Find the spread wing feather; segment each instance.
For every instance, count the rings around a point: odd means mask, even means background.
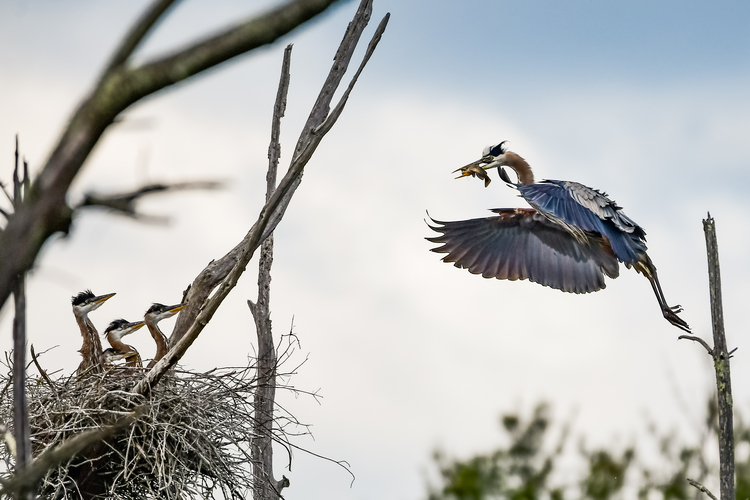
[[[568,232],[533,209],[494,209],[498,216],[454,222],[445,222],[432,219],[432,229],[441,234],[428,240],[442,245],[432,251],[448,254],[442,260],[488,278],[515,280],[525,279],[568,292],[579,293],[593,292],[605,288],[604,275],[614,278],[619,275],[619,265],[606,240],[595,234],[586,233],[588,240],[584,242],[578,241]]]
[[[626,263],[634,264],[646,250],[645,232],[642,228],[623,213],[621,208],[605,194],[576,182],[552,180],[546,180],[540,183],[525,185],[515,185],[522,195],[531,205],[552,218],[560,219],[566,223],[586,231],[598,233],[607,238],[617,258]]]

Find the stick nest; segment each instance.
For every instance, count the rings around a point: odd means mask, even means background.
[[[38,486],[38,492],[47,498],[80,498],[80,490],[95,491],[99,497],[112,499],[173,498],[245,498],[252,488],[251,443],[255,433],[253,400],[257,384],[254,365],[242,368],[223,368],[204,373],[177,371],[164,379],[145,397],[128,392],[144,375],[143,369],[112,368],[104,374],[61,378],[47,382],[42,379],[30,379],[27,388],[33,456],[55,447],[80,432],[108,425],[138,409],[140,415],[137,422],[123,431],[91,446],[70,460],[49,471]],[[290,449],[285,428],[289,425],[304,426],[287,414],[281,417],[277,414],[273,424],[272,439]],[[0,401],[0,418],[5,422],[12,422],[12,398],[2,397]],[[6,472],[13,470],[13,458],[7,446],[0,446],[0,460],[4,460]],[[0,376],[0,387],[7,386],[9,376]]]

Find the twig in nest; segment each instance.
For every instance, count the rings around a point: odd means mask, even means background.
[[[32,343],[30,347],[30,351],[32,358],[33,362],[42,377],[54,393],[57,395],[57,393],[53,383],[50,379],[46,372],[40,365],[38,361],[38,358],[35,352],[33,344]]]

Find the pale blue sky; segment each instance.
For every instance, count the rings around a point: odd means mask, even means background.
[[[667,300],[685,306],[684,317],[701,337],[711,338],[702,220],[708,209],[717,218],[729,347],[740,347],[732,365],[736,406],[750,412],[750,365],[743,354],[750,237],[747,187],[750,183],[750,4],[739,2],[606,2],[376,1],[371,30],[386,12],[393,14],[387,32],[354,92],[339,123],[322,144],[277,234],[271,310],[277,332],[286,332],[293,320],[308,360],[293,381],[296,386],[322,392],[322,405],[282,394],[283,404],[313,426],[316,439],[299,441],[317,453],[349,461],[358,479],[350,489],[348,476],[327,463],[297,453],[286,499],[415,499],[423,496],[423,477],[436,444],[458,455],[489,448],[498,440],[497,415],[548,399],[560,419],[576,414],[574,433],[587,433],[591,443],[628,442],[643,431],[642,414],[695,440],[705,396],[712,387],[708,358],[697,345],[675,341],[679,332],[662,319],[647,281],[627,269],[600,293],[576,297],[528,283],[486,280],[440,262],[426,241],[425,211],[445,220],[485,216],[487,208],[519,205],[521,201],[497,179],[487,190],[476,180],[453,181],[450,171],[477,158],[485,145],[505,140],[532,164],[539,178],[570,179],[607,191],[648,232],[649,253],[658,267]],[[176,195],[143,204],[144,212],[171,215],[172,225],[153,227],[97,213],[78,218],[71,237],[48,244],[30,283],[30,339],[38,349],[59,345],[45,360],[50,368],[75,369],[80,338],[70,310],[69,297],[84,288],[119,294],[91,317],[100,329],[114,317],[138,318],[152,301],[173,303],[197,272],[240,240],[260,209],[271,111],[284,45],[294,43],[289,103],[282,129],[282,152],[291,150],[356,5],[350,2],[276,44],[134,107],[125,123],[107,133],[74,186],[73,198],[92,188],[132,187],[143,181],[209,177],[231,180],[226,192]],[[20,133],[22,148],[34,169],[42,164],[71,110],[87,92],[113,46],[146,2],[33,2],[2,0],[0,4],[0,158],[7,158],[1,179],[9,179],[14,133]],[[244,300],[256,297],[253,266],[185,360],[186,367],[198,369],[243,362],[252,351],[253,327]],[[190,0],[180,4],[137,56],[141,59],[274,3]],[[0,349],[10,347],[10,314],[0,314]],[[146,334],[132,342],[147,358],[154,348]]]

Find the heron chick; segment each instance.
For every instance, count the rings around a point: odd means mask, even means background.
[[[173,316],[183,309],[188,304],[180,304],[168,306],[158,303],[154,303],[146,312],[144,318],[150,333],[156,344],[156,353],[154,359],[149,362],[146,368],[151,368],[160,360],[164,357],[168,351],[168,345],[167,338],[157,326],[158,322]]]
[[[98,333],[88,316],[89,313],[97,309],[106,301],[115,295],[115,293],[96,296],[91,290],[84,290],[71,298],[72,309],[83,338],[83,344],[79,351],[83,358],[76,372],[80,374],[90,370],[96,373],[101,372],[101,362],[102,348]]]
[[[106,336],[111,348],[106,350],[102,355],[102,360],[111,363],[117,360],[126,359],[126,366],[142,368],[142,360],[137,350],[133,347],[122,342],[122,338],[133,333],[145,325],[145,321],[129,322],[124,319],[116,319],[110,323],[105,332]]]

